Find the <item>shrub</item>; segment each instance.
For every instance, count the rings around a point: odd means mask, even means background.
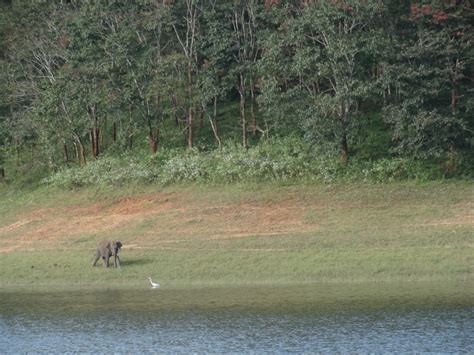
[[[264,141],[253,147],[246,149],[236,144],[229,144],[220,149],[204,152],[195,150],[163,149],[153,156],[128,154],[116,157],[105,156],[82,167],[66,168],[43,181],[61,187],[98,186],[104,185],[119,186],[126,184],[140,184],[151,183],[170,184],[179,182],[226,183],[241,181],[269,181],[304,180],[324,182],[349,181],[382,182],[411,179],[424,180],[438,179],[444,176],[441,165],[428,161],[405,158],[385,158],[372,161],[353,158],[346,167],[334,156],[316,155],[313,148],[296,136]]]
[[[358,176],[365,181],[383,182],[412,179],[424,181],[440,178],[443,176],[441,168],[434,164],[427,161],[423,161],[406,158],[385,158],[372,162],[367,163],[357,162],[358,165],[365,166],[360,170],[361,176]]]
[[[120,157],[102,157],[90,163],[83,167],[78,167],[66,168],[44,180],[44,182],[55,186],[72,188],[73,187],[90,186],[94,185],[98,186],[105,185],[120,186],[125,184],[149,182],[156,179],[156,173],[152,167],[147,162],[137,158],[126,156]]]

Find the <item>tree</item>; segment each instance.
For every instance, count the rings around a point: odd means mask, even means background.
[[[439,157],[449,154],[449,169],[454,169],[454,156],[456,150],[470,148],[469,138],[473,136],[472,107],[472,67],[474,60],[472,45],[473,32],[472,25],[473,16],[471,10],[461,5],[434,2],[421,5],[414,2],[402,18],[393,41],[394,50],[387,54],[388,70],[387,75],[392,87],[390,101],[385,107],[386,121],[393,127],[393,138],[398,151],[418,157]]]
[[[194,119],[196,112],[196,106],[195,79],[198,68],[198,54],[197,50],[200,32],[199,31],[200,20],[203,12],[204,1],[198,0],[184,0],[175,2],[174,11],[174,21],[172,25],[176,38],[180,45],[181,50],[186,62],[186,69],[187,91],[186,103],[187,107],[186,114],[186,138],[188,148],[192,148],[194,143]]]
[[[456,157],[473,149],[474,142],[473,47],[473,13],[470,1],[434,0],[409,1],[303,0],[227,1],[182,0],[87,2],[74,0],[54,2],[0,2],[0,180],[5,174],[5,168],[19,171],[37,167],[45,171],[76,162],[81,165],[104,154],[115,154],[131,148],[149,150],[153,155],[162,147],[184,146],[191,148],[213,139],[218,147],[231,135],[245,147],[249,146],[250,134],[303,135],[321,152],[337,154],[344,164],[358,152],[360,142],[372,133],[372,122],[376,121],[384,152],[368,155],[371,159],[395,153],[423,159],[436,157],[451,171],[456,169]],[[204,127],[206,117],[210,127]]]
[[[284,19],[276,35],[270,36],[265,52],[264,65],[268,74],[265,79],[265,96],[262,101],[266,108],[273,106],[272,113],[281,108],[286,120],[290,117],[303,128],[308,138],[318,145],[338,146],[341,162],[347,163],[349,156],[349,140],[354,133],[361,101],[372,99],[376,87],[371,72],[380,49],[382,35],[380,22],[383,9],[379,2],[339,1],[329,2],[323,1],[304,4],[294,10],[290,19]],[[274,77],[279,67],[281,75]]]
[[[239,94],[239,99],[240,121],[242,133],[242,146],[248,147],[248,134],[247,136],[248,125],[246,112],[247,92],[250,91],[251,95],[251,102],[254,130],[256,130],[255,114],[254,109],[255,95],[254,95],[256,71],[255,65],[260,55],[260,49],[258,44],[257,19],[259,8],[256,1],[252,0],[246,0],[244,1],[234,2],[230,12],[233,31],[232,39],[233,53],[233,60],[234,64],[230,72],[238,78],[236,87]]]
[[[111,96],[115,106],[124,111],[130,111],[130,116],[136,110],[142,125],[146,127],[150,150],[153,154],[157,152],[160,136],[160,129],[163,119],[163,95],[165,91],[161,85],[163,81],[161,68],[165,54],[165,49],[169,46],[170,37],[166,31],[170,21],[168,6],[158,3],[151,4],[117,4],[110,9],[106,17],[103,35],[104,41],[104,50],[108,58],[107,74],[110,82]]]
[[[3,109],[2,116],[3,136],[6,147],[5,151],[11,151],[13,147],[16,156],[17,166],[21,165],[20,156],[23,146],[27,145],[31,146],[31,161],[38,166],[42,165],[41,158],[42,147],[35,146],[40,142],[42,134],[42,128],[34,118],[34,105],[38,102],[42,88],[55,78],[51,73],[61,60],[54,48],[50,47],[51,43],[46,35],[49,31],[48,22],[43,21],[46,15],[54,12],[51,4],[40,5],[36,3],[20,4],[14,3],[12,4],[2,4],[2,18],[1,23],[2,37],[2,58],[1,73],[5,89],[2,93],[2,103]],[[48,160],[52,161],[52,156],[48,156]],[[48,152],[53,151],[48,146]]]
[[[107,112],[107,102],[109,95],[109,87],[106,73],[106,69],[108,64],[107,57],[104,51],[104,44],[105,40],[103,35],[107,13],[107,5],[99,3],[87,3],[78,7],[75,16],[70,16],[70,21],[66,24],[70,41],[68,48],[69,81],[73,83],[71,95],[75,96],[74,104],[71,108],[76,118],[85,120],[89,131],[92,157],[96,159],[99,155],[101,150],[100,145],[101,130],[105,121]]]

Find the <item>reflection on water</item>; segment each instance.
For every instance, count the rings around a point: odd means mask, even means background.
[[[92,291],[57,293],[0,292],[0,350],[7,352],[111,352],[156,352],[369,352],[436,352],[441,353],[474,352],[474,288],[471,284],[451,285],[405,285],[324,285],[316,286],[172,290],[162,289]]]

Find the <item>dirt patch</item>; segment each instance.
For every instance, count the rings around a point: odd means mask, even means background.
[[[472,203],[468,203],[456,205],[454,209],[456,213],[453,217],[449,218],[436,220],[423,224],[423,225],[428,226],[440,226],[444,225],[451,226],[465,225],[470,226],[474,226],[474,202]]]
[[[323,221],[313,216],[314,211],[333,209],[350,211],[355,206],[343,205],[331,201],[329,205],[304,195],[285,195],[273,200],[258,199],[248,196],[237,201],[223,202],[214,202],[212,196],[201,196],[183,192],[161,192],[101,202],[92,201],[88,204],[54,208],[44,208],[27,211],[19,215],[13,223],[0,227],[0,252],[11,252],[19,250],[66,248],[93,248],[98,239],[111,238],[119,238],[125,242],[125,248],[188,248],[193,241],[210,242],[209,247],[213,247],[213,242],[223,242],[247,238],[271,238],[282,236],[299,235],[317,230]],[[454,212],[452,217],[446,219],[428,220],[415,226],[474,226],[474,203],[465,202],[451,207]]]
[[[168,209],[150,228],[141,235],[136,237],[132,242],[139,244],[161,244],[187,242],[198,240],[202,241],[225,240],[240,238],[277,236],[303,232],[317,229],[319,225],[305,222],[306,211],[310,207],[303,203],[289,200],[270,203],[249,202],[215,206],[200,204],[196,205],[190,204],[185,208]]]
[[[181,242],[189,240],[213,240],[278,235],[315,229],[318,225],[305,223],[304,218],[307,207],[306,202],[291,199],[280,201],[263,203],[255,201],[224,204],[217,206],[208,201],[191,198],[183,193],[159,193],[121,199],[111,203],[92,203],[87,206],[71,206],[64,208],[55,208],[39,209],[21,214],[14,223],[0,228],[0,252],[43,248],[48,250],[52,245],[65,247],[80,236],[96,236],[96,240],[102,235],[120,235],[123,230],[128,229],[137,230],[136,234],[128,240],[129,244],[144,245],[154,245]]]
[[[456,225],[454,226],[463,225],[469,225],[474,226],[474,214],[469,214],[471,215],[462,215],[458,216],[448,219],[441,220],[429,222],[421,225],[425,226],[439,226],[444,225],[451,226]]]

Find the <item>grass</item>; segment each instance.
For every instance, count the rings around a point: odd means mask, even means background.
[[[34,288],[69,287],[87,288],[128,287],[143,283],[147,276],[152,276],[167,287],[250,285],[311,284],[321,282],[350,283],[354,282],[447,281],[473,281],[474,263],[474,185],[469,182],[435,182],[422,184],[410,182],[373,185],[358,184],[340,185],[270,184],[240,184],[227,186],[176,185],[162,189],[152,186],[131,188],[118,191],[85,189],[73,191],[46,189],[23,192],[0,191],[7,202],[0,205],[0,289],[18,288],[26,284]],[[120,240],[125,243],[121,255],[124,266],[120,269],[91,268],[96,241],[107,238]]]

